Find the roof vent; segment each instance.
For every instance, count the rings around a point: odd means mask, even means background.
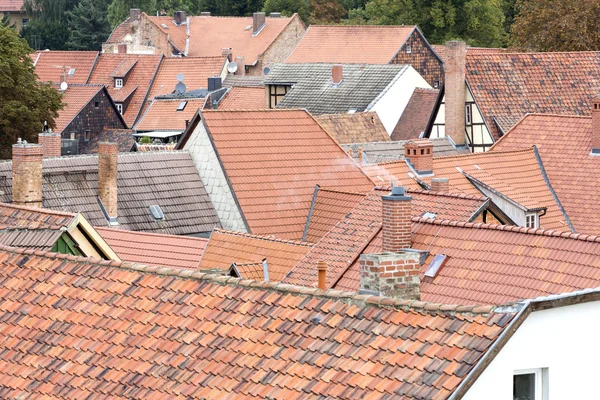
[[[149,206],[150,211],[155,220],[164,220],[164,214],[162,210],[159,205],[153,205]]]
[[[435,278],[441,269],[445,264],[448,258],[446,255],[442,254],[437,254],[432,261],[424,275],[424,276],[432,278]]]

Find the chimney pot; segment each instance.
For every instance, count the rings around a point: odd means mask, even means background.
[[[318,274],[318,288],[322,290],[326,290],[327,288],[326,280],[327,270],[327,264],[324,260],[319,260],[317,264]]]
[[[596,155],[600,155],[600,97],[595,97],[592,101],[592,141],[591,139],[592,145],[591,154]]]
[[[118,213],[117,207],[118,171],[118,144],[113,142],[100,142],[98,146],[98,196],[106,214],[107,219],[110,224],[116,224]]]
[[[25,141],[19,140],[12,147],[12,204],[37,207],[42,207],[42,167],[43,147],[39,144],[29,144]]]
[[[47,132],[43,132],[38,135],[38,142],[41,146],[42,144],[43,154],[44,157],[61,157],[61,144],[62,142],[60,133],[53,132],[49,129]]]
[[[258,34],[263,28],[266,24],[265,13],[263,12],[256,12],[254,13],[253,14],[253,35],[258,35]]]
[[[363,165],[364,163],[364,155],[362,147],[359,147],[358,149],[358,153],[359,165]]]
[[[392,187],[392,192],[386,196],[382,196],[382,222],[383,252],[389,252],[396,253],[411,247],[412,220],[412,211],[411,209],[412,197],[406,195],[404,188],[400,186]]]
[[[445,192],[445,193],[449,192],[449,179],[447,178],[432,178],[431,181],[431,190],[437,192]]]
[[[410,163],[418,175],[424,175],[431,174],[433,170],[433,143],[427,139],[414,139],[408,141],[405,145],[405,157]]]
[[[335,65],[333,66],[332,67],[332,82],[335,86],[336,85],[340,84],[343,78],[343,66],[341,65]]]
[[[465,105],[466,99],[465,95],[466,87],[465,81],[466,67],[466,44],[462,41],[451,41],[446,43],[445,50],[446,55],[444,64],[445,86],[445,135],[451,137],[455,145],[460,146],[465,145]]]

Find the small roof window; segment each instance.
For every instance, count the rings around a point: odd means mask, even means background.
[[[185,108],[187,104],[187,101],[181,101],[178,106],[177,111],[183,111]]]
[[[437,214],[430,212],[426,212],[422,214],[423,219],[424,218],[431,219],[435,219],[437,215]]]
[[[76,70],[75,68],[70,68],[68,72],[68,76],[73,76],[75,74]]]
[[[448,258],[446,255],[442,254],[437,254],[432,261],[424,275],[427,277],[435,278],[441,269],[445,264]]]
[[[152,215],[155,219],[156,220],[164,220],[164,214],[162,210],[159,205],[151,205],[149,208]]]

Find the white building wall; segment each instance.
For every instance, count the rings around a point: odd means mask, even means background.
[[[248,233],[242,218],[241,212],[237,206],[225,176],[206,130],[203,123],[199,122],[183,149],[189,151],[202,181],[220,220],[223,229]]]
[[[484,187],[477,184],[476,183],[476,187],[486,196],[490,198],[492,202],[506,214],[516,225],[521,226],[525,226],[526,220],[526,214],[523,209],[518,207],[513,203],[498,195]]]
[[[574,399],[600,399],[597,361],[600,357],[600,346],[598,342],[598,333],[600,329],[600,301],[586,303],[535,312],[529,316],[466,394],[462,400],[513,400],[513,371],[548,367],[548,394],[541,399],[561,400]]]
[[[413,67],[409,66],[402,74],[392,85],[385,94],[375,101],[366,111],[375,111],[378,115],[387,132],[391,135],[411,97],[415,88],[432,88],[425,80]]]

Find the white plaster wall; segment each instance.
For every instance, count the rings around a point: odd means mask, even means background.
[[[484,195],[490,198],[492,202],[506,214],[513,222],[519,226],[525,226],[526,219],[526,215],[524,210],[516,206],[512,203],[508,201],[500,196],[480,185],[475,185],[479,190],[483,192]]]
[[[556,400],[583,399],[599,399],[597,360],[600,358],[600,346],[598,342],[598,334],[600,327],[600,301],[563,307],[532,313],[478,379],[463,398],[463,400],[512,400],[512,380],[514,371],[539,368],[548,368],[548,399]]]
[[[241,213],[235,201],[222,169],[207,132],[202,122],[199,122],[183,149],[189,151],[202,181],[216,211],[220,220],[223,229],[243,232],[247,232]]]
[[[381,98],[377,99],[375,103],[371,105],[367,111],[376,111],[387,132],[391,135],[412,95],[415,88],[432,88],[427,82],[412,66],[408,67]]]

